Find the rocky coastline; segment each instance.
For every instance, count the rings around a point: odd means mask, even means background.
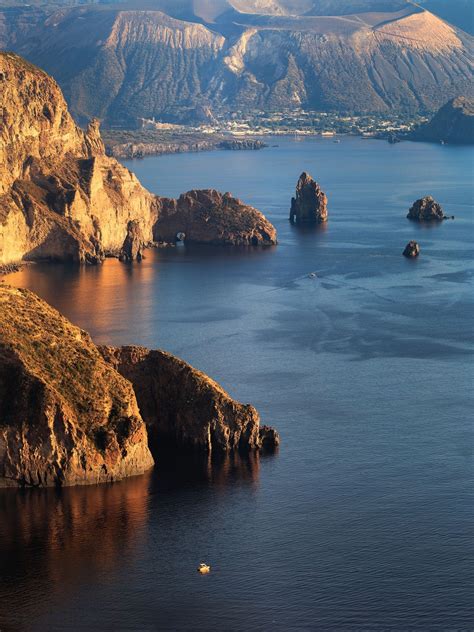
[[[58,85],[45,73],[13,53],[0,53],[0,74],[2,85],[0,104],[4,115],[0,134],[0,265],[17,264],[21,261],[51,260],[95,264],[102,262],[106,256],[121,256],[125,261],[141,257],[147,244],[161,241],[176,242],[178,232],[185,235],[186,239],[213,244],[261,246],[276,243],[276,230],[261,213],[228,195],[191,192],[174,201],[154,195],[145,189],[134,175],[114,159],[107,156],[97,120],[91,121],[85,133],[74,123]],[[175,224],[180,215],[171,209],[177,209],[188,225]],[[212,203],[204,214],[202,207],[204,198]]]
[[[187,134],[144,133],[137,131],[123,131],[105,130],[103,134],[104,138],[105,148],[107,155],[116,159],[141,159],[145,157],[179,153],[190,153],[206,151],[221,151],[225,150],[236,151],[248,150],[253,151],[264,149],[267,145],[261,140],[249,138],[227,138],[221,135]]]
[[[256,408],[236,402],[214,381],[188,364],[166,352],[138,347],[98,348],[88,335],[31,292],[3,285],[0,289],[0,487],[41,487],[83,485],[111,482],[142,474],[154,466],[152,450],[171,438],[177,449],[191,449],[207,453],[274,448],[280,443],[277,431],[261,425]]]

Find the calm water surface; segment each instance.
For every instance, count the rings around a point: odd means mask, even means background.
[[[228,190],[261,209],[278,228],[280,246],[265,250],[186,247],[151,252],[142,264],[129,266],[111,260],[98,269],[38,265],[8,278],[10,282],[34,290],[102,343],[133,343],[165,348],[212,375],[234,396],[259,408],[264,421],[280,429],[283,445],[275,456],[227,459],[221,462],[169,463],[161,459],[152,474],[116,485],[63,491],[3,492],[0,496],[0,630],[469,630],[473,628],[472,461],[473,312],[473,152],[468,148],[346,139],[339,146],[330,141],[277,139],[263,152],[222,152],[168,156],[126,163],[150,189],[168,196],[199,186]],[[302,231],[288,224],[289,200],[303,168],[315,176],[329,195],[330,221],[324,228]],[[457,220],[430,227],[416,226],[404,218],[412,201],[432,193]],[[400,255],[409,239],[417,239],[423,252],[418,261],[408,261]],[[211,575],[200,578],[194,569],[202,559],[214,566]]]

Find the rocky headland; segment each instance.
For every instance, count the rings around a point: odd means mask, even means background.
[[[166,154],[223,150],[239,151],[244,150],[260,150],[267,146],[263,141],[251,138],[226,138],[222,135],[216,134],[207,134],[196,132],[174,132],[145,130],[105,130],[103,134],[105,147],[107,155],[119,159],[133,159]]]
[[[214,381],[185,362],[164,351],[131,346],[122,348],[100,347],[103,357],[124,377],[133,385],[141,413],[148,429],[149,436],[155,440],[206,451],[218,450],[225,451],[240,448],[258,449],[265,446],[276,447],[279,442],[278,434],[272,428],[261,427],[258,413],[253,406],[240,404],[234,400]]]
[[[326,222],[328,218],[327,197],[321,189],[320,185],[307,173],[303,172],[300,177],[297,184],[295,197],[291,199],[290,221],[293,223],[312,223],[314,224]]]
[[[261,427],[257,411],[251,406],[237,403],[214,381],[177,358],[164,352],[134,347],[98,349],[87,333],[78,328],[31,292],[2,285],[0,289],[0,486],[65,486],[109,482],[140,474],[154,466],[150,447],[171,439],[177,448],[190,447],[208,452],[278,446],[278,434],[271,428]]]
[[[106,156],[97,121],[91,121],[85,133],[74,123],[60,89],[47,74],[14,54],[0,52],[0,109],[2,116],[0,131],[0,266],[27,260],[54,260],[99,263],[106,255],[128,257],[132,239],[137,256],[144,245],[158,240],[155,233],[166,233],[170,242],[177,238],[171,227],[175,224],[175,213],[167,213],[174,201],[155,196],[143,188],[136,177],[114,159]],[[194,230],[188,231],[189,238],[196,234],[199,242],[258,245],[277,242],[275,230],[261,213],[228,196],[212,196],[212,205],[204,214],[203,203],[210,196],[206,193],[200,197],[202,213],[193,214],[189,208],[187,216],[193,215]],[[262,233],[262,226],[270,238],[253,238]],[[175,201],[176,208],[183,209],[183,202]],[[197,226],[201,217],[206,217],[201,226]]]
[[[440,142],[452,144],[474,144],[474,98],[470,97],[459,96],[445,104],[428,123],[415,130],[409,137],[410,140],[415,140],[433,142]]]
[[[433,196],[426,196],[414,202],[408,213],[407,218],[411,220],[420,222],[431,221],[442,221],[449,218],[445,214],[440,204],[434,200]]]

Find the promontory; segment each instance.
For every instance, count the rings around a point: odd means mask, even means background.
[[[153,466],[151,450],[162,442],[178,449],[189,448],[209,454],[214,451],[251,450],[277,446],[280,438],[274,429],[261,425],[258,413],[253,406],[237,403],[215,382],[183,361],[165,352],[138,347],[98,348],[87,333],[75,326],[31,291],[0,285],[0,486],[64,486],[110,482],[141,474]]]

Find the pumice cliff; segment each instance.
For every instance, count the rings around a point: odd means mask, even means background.
[[[171,204],[145,190],[133,174],[114,159],[106,156],[97,121],[93,119],[85,132],[74,124],[59,86],[45,73],[15,54],[0,52],[0,265],[26,260],[42,259],[98,263],[107,255],[117,256],[130,248],[130,226],[143,244],[154,241],[155,226],[160,219],[160,230],[168,233],[166,218],[159,218],[162,208]],[[270,243],[276,243],[276,231],[261,213],[241,204],[238,211],[245,221],[245,236],[239,233],[233,217],[235,209],[226,199],[225,209],[213,205],[212,214],[218,215],[221,229],[217,243],[261,245],[248,225],[264,225],[271,236]],[[201,227],[198,240],[216,243],[212,222]]]

